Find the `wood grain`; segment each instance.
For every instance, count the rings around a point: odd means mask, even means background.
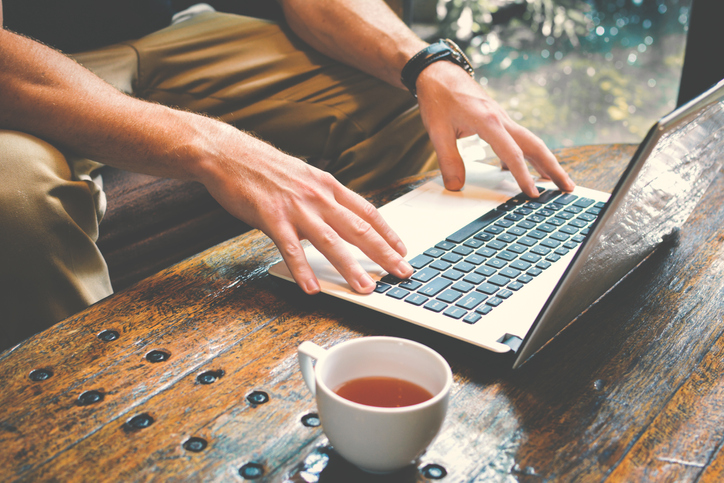
[[[724,178],[720,174],[674,243],[666,244],[517,372],[509,369],[511,360],[323,295],[308,297],[291,284],[270,278],[265,270],[280,257],[266,236],[254,230],[203,252],[126,289],[0,355],[0,445],[0,481],[245,481],[238,471],[248,463],[258,464],[265,475],[256,481],[321,482],[430,482],[422,469],[436,464],[447,473],[441,481],[720,481],[724,470],[723,352],[724,348]],[[416,465],[389,476],[370,476],[350,466],[333,451],[320,428],[304,426],[301,418],[317,410],[296,366],[296,346],[306,339],[326,347],[355,337],[384,334],[414,339],[433,347],[450,362],[455,376],[449,411],[441,433]],[[635,148],[625,145],[566,148],[556,154],[578,184],[611,191]],[[435,174],[404,181],[369,196],[378,205],[397,197]],[[153,423],[144,429],[128,430],[127,421],[141,413],[153,417]],[[78,396],[89,390],[101,391],[104,400],[87,406],[78,405]],[[198,454],[184,449],[183,443],[192,436],[205,439],[209,445]],[[28,375],[39,367],[53,371],[50,379],[34,383]],[[152,363],[144,357],[154,349],[171,354],[165,362]],[[201,384],[197,377],[208,370],[222,374],[213,384]],[[253,391],[265,391],[270,401],[257,405],[246,398]],[[119,339],[105,343],[97,335],[108,328],[119,332]]]

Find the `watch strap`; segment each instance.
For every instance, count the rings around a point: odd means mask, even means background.
[[[443,39],[428,46],[413,56],[406,64],[402,70],[401,75],[401,81],[416,98],[416,82],[419,75],[426,67],[435,62],[442,60],[450,61],[461,67],[472,76],[474,75],[474,70],[466,56],[458,46],[452,41],[448,39]]]

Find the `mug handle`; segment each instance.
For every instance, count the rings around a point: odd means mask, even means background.
[[[306,384],[313,396],[316,396],[316,388],[314,367],[312,361],[321,359],[326,355],[327,350],[309,341],[304,341],[298,348],[298,357],[300,368]]]

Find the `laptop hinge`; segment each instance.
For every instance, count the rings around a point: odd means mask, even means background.
[[[517,352],[521,345],[523,341],[520,337],[510,334],[506,334],[497,341],[510,347],[513,352]]]

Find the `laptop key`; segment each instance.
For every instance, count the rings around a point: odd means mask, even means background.
[[[456,263],[462,260],[463,256],[456,253],[450,252],[449,252],[441,258],[441,260],[452,263]]]
[[[446,289],[435,298],[447,303],[452,303],[462,297],[462,293],[452,289]]]
[[[498,287],[487,282],[485,282],[478,287],[477,286],[476,291],[484,293],[488,295],[492,295],[493,294],[499,290],[499,287]]]
[[[517,281],[514,281],[507,285],[507,287],[508,289],[516,291],[523,287],[525,285]]]
[[[411,293],[409,291],[396,287],[394,288],[386,292],[385,295],[388,296],[392,297],[396,299],[402,299]]]
[[[428,302],[428,303],[424,305],[424,308],[438,313],[448,307],[448,304],[446,304],[438,300],[434,299],[433,299]]]
[[[453,289],[459,291],[459,292],[464,293],[468,292],[474,288],[476,286],[472,284],[463,280],[464,281],[459,281],[456,283],[452,285],[451,289]]]
[[[477,254],[473,254],[466,258],[465,261],[466,262],[477,266],[484,262],[487,258],[479,255]]]
[[[496,273],[496,270],[490,267],[484,266],[480,266],[482,267],[477,268],[474,273],[482,276],[487,277],[491,276]]]
[[[493,297],[487,300],[486,300],[485,304],[490,306],[492,307],[496,307],[502,303],[503,301],[504,300],[498,297]]]
[[[424,252],[424,255],[426,255],[433,258],[437,258],[441,256],[445,253],[445,251],[434,247],[429,249]]]
[[[574,201],[578,198],[578,196],[571,194],[562,194],[562,195],[557,198],[556,197],[555,203],[566,205]]]
[[[414,273],[411,277],[413,279],[425,283],[429,281],[439,274],[440,272],[433,268],[427,267],[423,269]]]
[[[431,297],[436,296],[440,292],[452,284],[452,282],[445,278],[437,278],[435,279],[418,290],[418,293]]]
[[[499,274],[505,277],[510,278],[515,278],[519,276],[521,272],[520,270],[514,269],[510,267],[507,267],[499,271]]]
[[[446,241],[457,243],[461,243],[492,223],[499,218],[505,215],[507,212],[494,209],[485,214],[446,238]]]
[[[465,261],[462,261],[454,266],[453,268],[461,272],[468,273],[473,270],[477,266],[472,264]]]
[[[486,261],[485,265],[495,268],[500,268],[504,267],[507,263],[507,262],[501,259],[497,258],[493,258]]]
[[[582,208],[586,208],[595,202],[593,199],[585,198],[580,198],[580,199],[573,203],[573,206],[581,207]]]
[[[409,296],[410,297],[405,298],[405,302],[418,306],[419,306],[428,301],[428,297],[423,296],[418,293],[414,293]]]
[[[474,274],[469,274],[464,277],[463,281],[471,284],[475,286],[476,285],[480,284],[481,282],[485,280],[485,277],[476,273],[472,273]]]
[[[505,289],[503,289],[496,293],[496,297],[503,298],[501,299],[506,299],[513,295],[513,292],[509,290]]]
[[[488,279],[489,284],[491,284],[496,285],[501,287],[506,285],[511,281],[510,278],[508,278],[504,276],[496,274],[492,277]]]
[[[402,280],[397,277],[393,276],[395,275],[388,274],[381,278],[380,282],[387,284],[394,285],[396,285],[402,281]]]
[[[456,305],[467,310],[471,310],[478,306],[481,303],[488,298],[488,296],[478,292],[474,292],[466,295],[456,303]]]
[[[485,315],[491,312],[493,308],[494,307],[492,307],[488,305],[483,305],[479,307],[478,307],[475,312],[482,315]]]
[[[528,262],[521,260],[517,260],[515,261],[509,265],[509,268],[521,271],[524,271],[528,269],[532,264]]]
[[[407,290],[414,291],[418,289],[418,288],[422,286],[422,283],[417,281],[411,280],[405,280],[400,283],[399,286],[400,287]]]
[[[466,256],[472,253],[473,252],[473,248],[468,247],[463,245],[464,246],[459,246],[452,250],[453,253],[458,254],[462,256]]]
[[[487,258],[494,256],[497,252],[493,249],[491,248],[485,247],[476,251],[476,254]]]
[[[436,248],[447,251],[457,246],[456,244],[448,241],[442,241],[435,245]]]
[[[465,273],[454,269],[450,269],[442,273],[442,277],[453,281],[457,281],[465,275]]]
[[[436,260],[428,266],[431,268],[441,271],[442,271],[446,270],[452,266],[453,265],[449,262],[441,260]]]
[[[507,250],[503,250],[495,257],[509,262],[513,260],[518,256],[514,253]]]
[[[376,289],[375,287],[374,292],[381,293],[383,293],[390,289],[393,286],[378,281],[376,284]]]
[[[537,263],[541,258],[541,256],[530,252],[525,254],[520,258],[521,260],[531,263]]]
[[[442,313],[447,316],[455,319],[459,319],[468,313],[467,312],[467,311],[455,306],[451,306]]]
[[[470,313],[463,318],[463,322],[465,322],[469,324],[473,324],[479,321],[482,317],[480,314],[473,312],[474,313]]]

